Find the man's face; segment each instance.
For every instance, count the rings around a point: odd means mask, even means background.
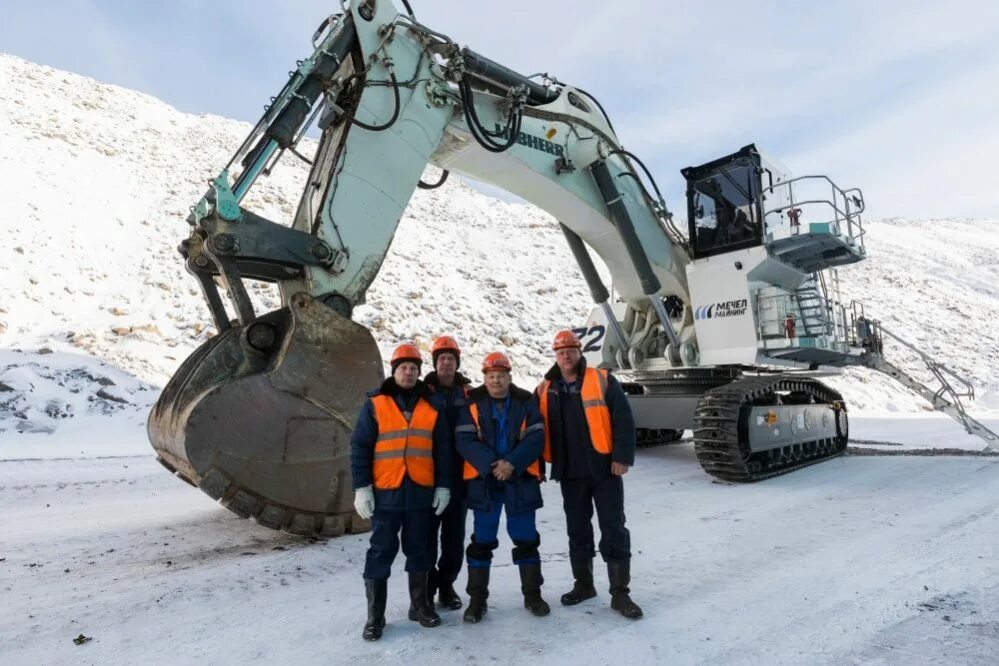
[[[458,363],[456,356],[452,353],[448,352],[443,352],[438,355],[436,366],[436,370],[438,377],[444,385],[450,385],[456,374]]]
[[[398,365],[393,373],[393,377],[397,385],[404,389],[409,389],[414,387],[419,377],[419,366],[415,362],[405,361]]]
[[[581,353],[579,349],[575,347],[568,347],[559,349],[555,353],[556,362],[563,374],[575,375],[575,368],[581,357]]]
[[[512,379],[511,373],[504,370],[495,370],[485,373],[484,379],[484,383],[491,398],[502,399],[507,396]]]

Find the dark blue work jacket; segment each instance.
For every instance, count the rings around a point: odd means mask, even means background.
[[[467,505],[472,510],[491,511],[501,489],[507,514],[513,515],[539,509],[543,504],[540,488],[540,479],[529,470],[536,470],[539,475],[543,474],[543,463],[540,459],[544,446],[544,426],[535,395],[511,384],[506,433],[506,446],[500,446],[497,437],[497,422],[493,415],[493,401],[483,385],[469,392],[469,401],[477,406],[481,435],[468,408],[462,410],[456,430],[456,448],[465,461],[477,472],[477,477],[466,481]],[[492,463],[503,458],[515,467],[512,478],[504,482],[497,481],[492,473]]]
[[[447,420],[449,433],[453,436],[461,411],[469,405],[467,395],[471,381],[459,372],[456,376],[453,384],[449,389],[441,386],[436,372],[432,371],[425,376],[423,381],[431,391],[431,402]],[[456,450],[452,450],[451,478],[452,501],[464,497],[465,484],[462,479],[463,460]]]

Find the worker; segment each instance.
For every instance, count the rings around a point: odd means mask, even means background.
[[[595,505],[600,529],[599,550],[608,570],[612,608],[628,618],[636,619],[642,616],[642,609],[630,598],[630,534],[625,525],[623,477],[634,463],[635,445],[635,426],[629,403],[618,381],[605,370],[589,368],[582,356],[580,341],[571,330],[557,332],[553,345],[555,363],[536,389],[545,427],[544,459],[551,464],[551,478],[560,482],[568,532],[570,561],[575,582],[573,588],[561,597],[562,604],[571,606],[596,596],[593,577],[594,538],[591,520]]]
[[[493,352],[485,357],[482,367],[485,383],[469,392],[469,408],[462,411],[456,433],[457,450],[465,460],[463,476],[467,484],[467,505],[473,512],[473,535],[467,549],[469,603],[463,618],[465,622],[479,623],[486,614],[491,561],[496,548],[501,512],[506,510],[506,530],[513,542],[512,559],[519,569],[524,605],[535,616],[547,616],[551,609],[541,596],[542,577],[539,552],[540,536],[536,528],[535,512],[543,505],[540,484],[542,474],[540,458],[544,443],[542,420],[534,395],[512,384],[510,359],[503,353]]]
[[[796,315],[792,312],[787,312],[784,322],[784,329],[787,340],[793,340],[796,336]]]
[[[370,394],[360,412],[351,440],[351,460],[355,510],[362,519],[371,519],[372,531],[363,574],[369,614],[362,635],[365,640],[379,640],[384,627],[388,577],[399,546],[400,529],[411,602],[408,618],[424,627],[437,627],[442,621],[427,598],[428,575],[430,568],[427,545],[432,511],[440,515],[449,504],[452,439],[446,421],[430,402],[431,392],[419,378],[422,359],[419,351],[413,344],[402,344],[395,349],[391,359],[391,376]]]
[[[441,516],[432,515],[429,539],[429,559],[431,566],[428,594],[431,604],[438,593],[440,605],[450,611],[462,608],[462,600],[455,591],[454,584],[462,569],[467,515],[461,457],[452,449],[451,483],[451,500]],[[446,420],[449,433],[454,433],[459,413],[467,404],[467,395],[471,381],[460,372],[461,353],[457,341],[451,336],[444,335],[437,338],[432,344],[432,357],[434,369],[424,377],[424,383],[433,391],[432,402]],[[440,556],[438,560],[438,542],[440,546]]]

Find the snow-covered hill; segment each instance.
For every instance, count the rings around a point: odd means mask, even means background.
[[[193,279],[184,272],[176,247],[189,230],[184,218],[206,183],[250,128],[246,124],[218,117],[185,115],[148,96],[0,54],[0,326],[0,432],[49,431],[114,415],[140,424],[156,393],[180,362],[212,333],[209,316]],[[355,318],[373,330],[384,355],[401,340],[414,340],[425,348],[437,333],[454,333],[466,350],[464,367],[477,378],[476,363],[488,350],[509,348],[518,382],[530,386],[548,364],[548,344],[554,329],[582,322],[590,308],[589,295],[553,218],[533,207],[496,201],[453,179],[437,191],[417,191],[403,219],[388,259]],[[869,314],[975,380],[980,395],[976,410],[999,409],[999,334],[991,324],[999,314],[999,220],[889,220],[867,223],[870,261],[841,272],[843,296],[864,300]],[[924,411],[922,400],[884,378],[853,370],[835,380],[854,408],[867,413]],[[273,220],[288,221],[306,174],[304,165],[289,160],[255,189],[245,204]],[[274,290],[257,284],[256,297],[271,308],[277,305]],[[902,365],[916,366],[913,354],[901,354]]]

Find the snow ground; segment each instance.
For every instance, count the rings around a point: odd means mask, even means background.
[[[995,663],[999,651],[999,571],[995,536],[999,527],[999,457],[844,457],[755,485],[714,483],[699,469],[690,442],[642,452],[625,482],[634,553],[633,590],[647,617],[631,622],[609,611],[604,570],[597,566],[599,597],[572,609],[559,606],[558,597],[571,583],[558,489],[549,482],[544,489],[547,506],[539,514],[547,598],[554,606],[550,617],[536,620],[522,608],[516,571],[509,562],[509,541],[502,536],[491,587],[490,612],[481,626],[463,626],[459,613],[442,611],[443,627],[424,630],[404,618],[408,603],[400,560],[391,581],[386,634],[378,644],[365,643],[359,636],[365,610],[360,576],[367,534],[316,542],[268,530],[236,516],[162,471],[150,455],[0,462],[0,637],[0,663],[345,663],[358,658],[370,663],[506,662],[527,656],[555,664],[605,664],[626,656],[631,663],[878,664]],[[71,640],[81,633],[94,639],[78,647]]]

